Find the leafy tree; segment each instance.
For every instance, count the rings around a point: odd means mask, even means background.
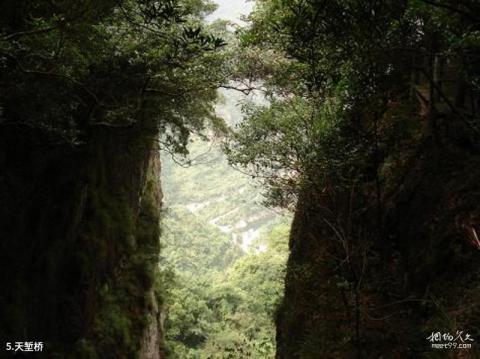
[[[267,234],[261,237],[255,245],[264,252],[253,252],[239,256],[229,262],[210,261],[225,253],[225,249],[214,246],[220,238],[212,233],[208,236],[201,236],[192,241],[190,237],[184,235],[187,241],[166,248],[164,262],[170,266],[170,272],[163,271],[168,281],[160,279],[158,286],[169,290],[164,294],[166,317],[166,332],[169,355],[174,358],[274,358],[275,336],[273,322],[275,309],[282,295],[286,252],[286,238],[289,226],[285,223],[276,226]],[[176,258],[184,255],[188,258],[188,252],[197,247],[199,242],[204,242],[210,246],[210,252],[196,251],[195,261],[202,265],[192,271],[191,267],[178,266]],[[236,243],[230,242],[232,249],[236,247]],[[210,267],[201,267],[211,262]],[[194,226],[191,233],[197,233]],[[173,281],[168,272],[173,274]]]
[[[216,96],[216,88],[222,81],[219,70],[223,60],[218,50],[225,45],[222,39],[214,36],[200,24],[202,16],[213,9],[211,4],[206,5],[201,1],[129,1],[75,2],[67,1],[50,1],[2,2],[0,51],[2,71],[2,126],[30,126],[50,134],[56,142],[78,146],[88,140],[89,133],[96,127],[131,127],[148,122],[162,134],[164,143],[175,151],[184,152],[189,132],[202,130],[205,118],[218,123],[212,111],[212,104]]]
[[[450,2],[404,1],[363,2],[359,1],[295,1],[274,0],[259,2],[250,18],[252,27],[239,33],[242,48],[247,57],[237,68],[238,76],[257,81],[271,100],[270,106],[251,106],[246,109],[247,118],[233,134],[227,149],[232,164],[248,168],[269,186],[272,203],[286,205],[296,200],[299,188],[306,185],[317,186],[320,173],[330,182],[356,186],[358,180],[373,179],[388,150],[396,147],[408,134],[408,124],[395,127],[401,134],[381,130],[392,125],[384,119],[392,101],[408,99],[413,73],[428,77],[435,64],[424,67],[422,61],[435,58],[461,59],[467,65],[462,68],[474,90],[478,75],[472,70],[476,61],[468,55],[479,48],[474,39],[477,29],[475,19],[465,13],[467,9],[472,10],[478,6],[468,0],[454,6]],[[455,97],[433,84],[433,74],[430,82],[434,97]],[[430,119],[434,128],[435,116]],[[254,66],[257,71],[251,71],[249,66]],[[469,123],[473,131],[478,131]]]
[[[470,245],[446,229],[446,222],[436,223],[438,203],[450,203],[446,198],[465,184],[452,173],[446,173],[441,157],[460,172],[477,162],[479,130],[477,72],[480,49],[478,7],[476,1],[356,1],[263,0],[257,3],[249,28],[239,32],[240,44],[247,63],[238,65],[238,75],[255,82],[269,98],[270,105],[246,107],[247,120],[233,130],[226,149],[231,162],[265,181],[271,204],[295,208],[296,212],[290,243],[291,252],[287,271],[285,297],[277,318],[278,356],[283,358],[358,357],[421,355],[412,350],[391,346],[404,340],[416,348],[425,322],[439,316],[427,314],[412,302],[429,302],[433,268],[421,264],[426,256],[440,267],[445,257],[441,250],[430,256],[430,250],[437,246],[455,247],[462,242],[461,255],[447,257],[454,262],[469,258],[472,266],[479,261],[470,257]],[[458,183],[456,188],[431,183],[432,173],[446,183]],[[446,276],[452,284],[461,276],[453,267]],[[455,306],[447,293],[437,288],[435,294]],[[459,205],[449,208],[460,217],[466,207]],[[414,202],[421,190],[427,192],[422,201]],[[468,219],[479,212],[469,205]],[[432,313],[440,313],[442,308],[427,305]],[[410,213],[409,221],[403,221],[403,209]],[[449,218],[449,228],[455,228],[453,214]],[[406,302],[388,307],[399,299]],[[423,269],[413,270],[415,262]],[[407,319],[404,312],[416,314]],[[478,191],[471,186],[472,195]]]
[[[142,348],[146,329],[155,317],[152,292],[159,251],[159,209],[161,202],[158,180],[158,142],[170,151],[185,153],[190,133],[203,131],[207,126],[221,129],[221,121],[213,114],[217,88],[224,80],[221,70],[225,59],[224,42],[202,20],[214,8],[211,3],[198,0],[82,0],[8,1],[0,2],[0,173],[1,251],[2,287],[11,289],[1,295],[1,336],[5,341],[22,336],[43,337],[49,348],[48,357],[136,357]]]

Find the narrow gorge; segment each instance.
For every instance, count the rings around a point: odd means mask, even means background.
[[[167,359],[479,358],[480,352],[480,4],[475,0],[255,0],[5,0],[0,3],[0,358]]]

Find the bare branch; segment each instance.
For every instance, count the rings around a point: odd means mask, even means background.
[[[238,91],[248,96],[251,92],[255,90],[255,89],[250,87],[248,88],[241,88],[234,86],[224,85],[220,85],[219,88],[223,88],[225,89]]]
[[[427,79],[431,87],[438,92],[439,95],[444,101],[453,113],[457,115],[464,124],[468,127],[478,136],[480,136],[480,131],[469,122],[465,117],[450,100],[444,93],[435,81],[431,78],[429,73],[423,68],[417,68]],[[433,101],[430,97],[429,101],[431,102]]]
[[[50,27],[32,30],[26,31],[22,31],[10,34],[4,36],[2,40],[9,41],[14,39],[17,38],[25,36],[41,34],[46,33],[58,28],[58,24]]]

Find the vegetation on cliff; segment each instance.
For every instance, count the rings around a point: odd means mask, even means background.
[[[480,340],[480,208],[480,6],[477,0],[258,0],[246,28],[234,28],[223,20],[209,25],[203,20],[216,7],[207,0],[5,0],[0,3],[0,294],[0,341],[44,340],[46,358],[164,358],[269,358],[318,358],[424,358],[440,356],[473,357],[479,345],[436,353],[427,339],[433,332],[469,335],[475,341]],[[188,154],[193,133],[202,139],[213,133],[225,136],[224,150],[233,166],[265,185],[267,204],[293,210],[284,296],[276,312],[276,350],[272,320],[282,290],[285,250],[282,240],[290,230],[251,199],[259,196],[243,176],[241,180],[214,160],[209,170],[194,166],[209,156],[192,157],[193,173],[167,167],[182,183],[167,183],[166,189],[178,202],[166,210],[161,233],[160,148],[174,157]],[[230,130],[214,111],[219,86],[247,94],[260,91],[267,101],[244,104],[245,121],[232,121]],[[222,187],[230,195],[214,199],[213,187]],[[256,241],[251,236],[261,225],[266,228]],[[160,268],[160,235],[166,243]],[[165,347],[161,340],[163,319],[167,328]],[[196,192],[189,176],[205,188]],[[217,184],[211,170],[224,177]]]
[[[479,101],[480,9],[476,1],[330,1],[260,0],[251,18],[251,27],[240,34],[244,64],[238,68],[246,77],[256,81],[271,100],[269,106],[250,106],[247,110],[247,119],[238,126],[226,148],[232,163],[243,167],[266,184],[272,204],[295,208],[284,300],[277,316],[277,353],[280,358],[356,357],[427,357],[434,350],[426,339],[433,332],[468,331],[478,339],[478,266],[480,258],[478,195],[479,128]],[[453,355],[469,355],[474,351],[464,350]]]
[[[202,131],[208,123],[215,128],[221,127],[213,109],[222,75],[224,41],[203,25],[203,18],[214,7],[200,0],[162,1],[8,1],[0,3],[0,177],[1,299],[1,343],[23,340],[44,341],[44,357],[101,358],[129,358],[141,355],[157,359],[161,354],[159,318],[152,295],[159,254],[159,215],[161,207],[159,145],[172,152],[185,153],[190,133]]]

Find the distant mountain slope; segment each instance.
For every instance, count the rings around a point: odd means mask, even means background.
[[[249,244],[260,234],[260,228],[270,227],[274,224],[279,222],[281,215],[272,210],[265,208],[261,203],[263,199],[259,189],[255,187],[252,179],[248,176],[232,169],[229,165],[217,142],[206,142],[199,139],[191,144],[191,153],[190,158],[194,159],[192,166],[184,168],[175,163],[169,155],[163,155],[162,181],[165,194],[165,207],[171,211],[185,210],[196,216],[199,220],[214,226],[231,238],[234,243],[241,245],[244,250],[248,250]],[[177,216],[175,220],[182,221],[181,216]],[[188,227],[188,222],[181,225]]]

